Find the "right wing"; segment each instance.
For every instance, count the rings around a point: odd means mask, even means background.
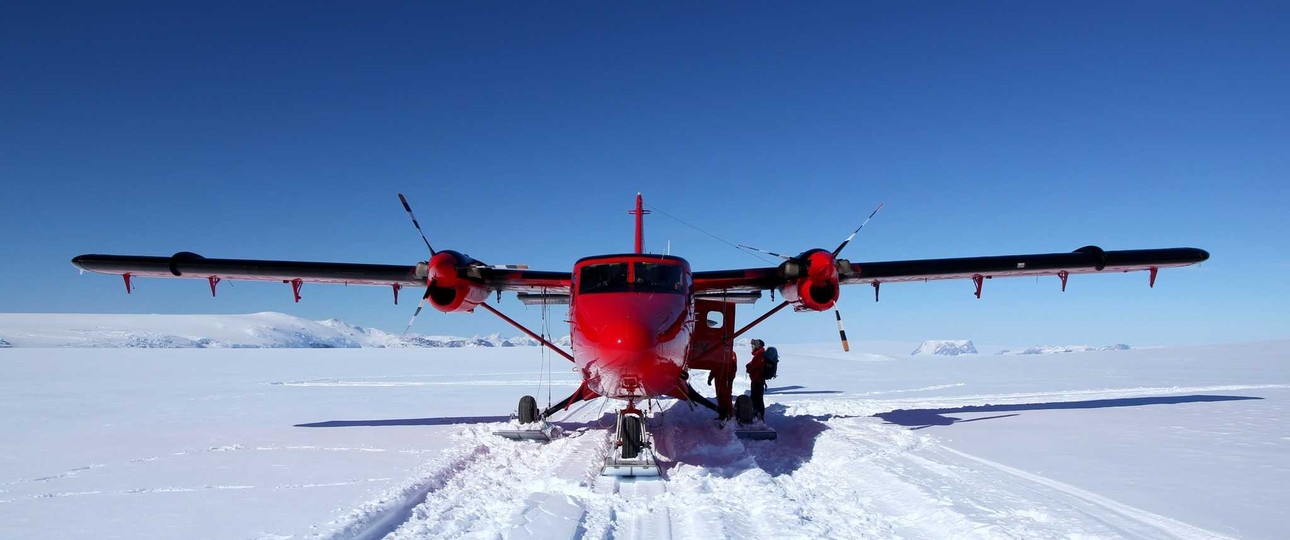
[[[1087,246],[1069,253],[1060,253],[869,262],[853,263],[844,259],[836,259],[839,284],[845,285],[938,280],[1050,275],[1059,276],[1075,274],[1125,272],[1187,266],[1207,260],[1209,255],[1206,251],[1194,248],[1180,248],[1106,251],[1094,246]],[[694,290],[699,291],[749,292],[786,287],[795,280],[786,262],[778,267],[768,267],[694,272]]]
[[[1207,260],[1209,254],[1201,249],[1187,248],[1105,251],[1093,246],[1088,246],[1069,253],[1033,254],[1021,255],[851,263],[852,272],[842,272],[840,278],[841,284],[859,284],[879,282],[898,282],[955,279],[1033,276],[1049,275],[1126,272],[1186,266]]]

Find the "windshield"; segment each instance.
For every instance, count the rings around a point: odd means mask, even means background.
[[[682,268],[676,265],[636,262],[634,266],[634,291],[639,292],[668,293],[680,293],[682,286]]]
[[[586,265],[580,269],[578,290],[580,294],[620,292],[667,293],[681,293],[683,288],[683,268],[677,265],[640,262],[631,263],[629,276],[629,262]]]
[[[621,292],[627,292],[629,288],[627,263],[612,263],[608,264],[602,264],[588,265],[581,268],[580,275],[579,292],[583,294],[592,293]]]

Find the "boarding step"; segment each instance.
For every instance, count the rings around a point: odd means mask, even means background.
[[[741,439],[758,440],[773,440],[777,439],[777,431],[763,425],[744,425],[738,427],[735,431],[736,436]]]

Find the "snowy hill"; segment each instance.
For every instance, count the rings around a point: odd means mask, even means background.
[[[910,353],[911,356],[926,355],[955,356],[966,354],[977,354],[977,350],[971,340],[926,340]]]
[[[377,329],[360,327],[335,319],[312,321],[280,313],[267,312],[244,315],[103,315],[81,314],[0,314],[0,347],[167,348],[431,348],[537,346],[537,341],[527,337],[503,338],[498,334],[482,337],[399,335]]]

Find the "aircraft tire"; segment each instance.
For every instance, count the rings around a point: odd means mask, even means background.
[[[624,459],[631,459],[637,457],[643,445],[641,427],[641,418],[633,415],[625,415],[622,417],[621,442],[621,457]]]
[[[751,397],[745,394],[737,397],[735,401],[735,411],[736,421],[740,424],[748,424],[752,423],[755,414],[753,408]]]
[[[540,414],[536,400],[533,396],[526,395],[520,399],[518,409],[518,418],[520,423],[525,424],[536,422],[540,419]]]

